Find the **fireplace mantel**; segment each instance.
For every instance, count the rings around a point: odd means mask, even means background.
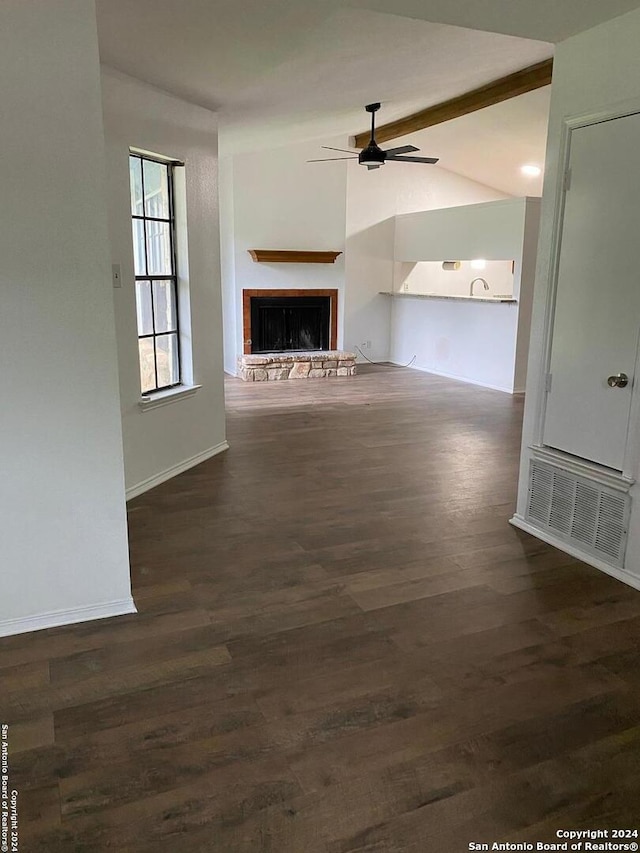
[[[287,250],[253,249],[247,250],[255,262],[272,263],[335,263],[336,258],[343,253],[334,251],[309,251]]]

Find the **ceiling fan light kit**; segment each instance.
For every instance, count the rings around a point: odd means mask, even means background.
[[[328,162],[336,160],[358,159],[359,164],[366,166],[368,170],[378,169],[388,160],[399,162],[407,162],[431,164],[437,163],[439,158],[415,157],[403,156],[420,150],[414,146],[408,145],[385,150],[379,147],[375,139],[375,113],[380,109],[381,103],[373,103],[366,106],[365,110],[371,114],[371,134],[369,144],[359,152],[325,146],[321,146],[328,150],[337,151],[351,155],[347,157],[313,159],[306,162]]]

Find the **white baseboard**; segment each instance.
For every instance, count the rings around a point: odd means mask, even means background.
[[[515,393],[513,389],[502,386],[500,386],[442,371],[413,364],[409,366],[413,369],[423,372],[439,376],[468,384],[470,384],[509,394],[511,395]],[[392,363],[402,366],[400,362],[392,361]]]
[[[230,448],[226,440],[217,445],[172,466],[157,474],[150,477],[134,486],[126,489],[126,500],[128,501],[136,497],[187,470]]]
[[[612,566],[592,555],[584,552],[574,546],[559,539],[548,532],[537,528],[525,520],[522,516],[515,514],[509,521],[513,526],[526,532],[568,554],[598,569],[635,589],[640,590],[640,578],[624,569]]]
[[[45,629],[133,613],[137,612],[133,599],[130,597],[126,599],[64,610],[60,610],[32,616],[0,621],[0,637],[10,636]]]

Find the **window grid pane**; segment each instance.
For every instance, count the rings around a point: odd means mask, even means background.
[[[139,339],[139,356],[142,394],[152,391],[157,390],[157,385],[155,361],[155,355],[154,336],[151,337]]]
[[[134,253],[134,271],[136,276],[146,276],[147,272],[145,240],[145,225],[144,220],[134,218],[132,221],[132,230]]]
[[[155,330],[157,334],[168,332],[173,332],[177,331],[177,322],[176,299],[175,288],[173,280],[163,281],[153,280],[153,310],[155,321]]]
[[[149,217],[170,219],[169,181],[168,166],[145,158],[143,162],[145,192],[144,207],[144,216]]]
[[[169,223],[153,220],[145,219],[147,267],[149,276],[158,275],[172,275],[172,268],[173,264],[171,238],[171,229]]]
[[[156,366],[157,382],[159,387],[170,387],[178,382],[177,333],[171,333],[166,335],[158,335],[155,337],[156,353]]]
[[[180,384],[179,325],[173,231],[174,221],[172,188],[172,172],[169,165],[150,160],[140,155],[131,155],[130,162],[132,221],[136,283],[136,299],[141,385],[143,394],[166,389]]]
[[[143,204],[142,173],[142,162],[140,157],[130,156],[129,162],[130,168],[131,207],[131,213],[134,215],[142,215],[144,211]]]
[[[153,310],[151,294],[151,283],[148,281],[136,281],[136,308],[138,333],[139,337],[154,334]]]

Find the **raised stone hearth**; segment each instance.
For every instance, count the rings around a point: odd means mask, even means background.
[[[335,376],[352,376],[356,373],[355,354],[350,352],[333,350],[291,353],[287,352],[255,355],[247,354],[238,357],[238,376],[246,381],[265,381],[289,379],[316,378]]]

